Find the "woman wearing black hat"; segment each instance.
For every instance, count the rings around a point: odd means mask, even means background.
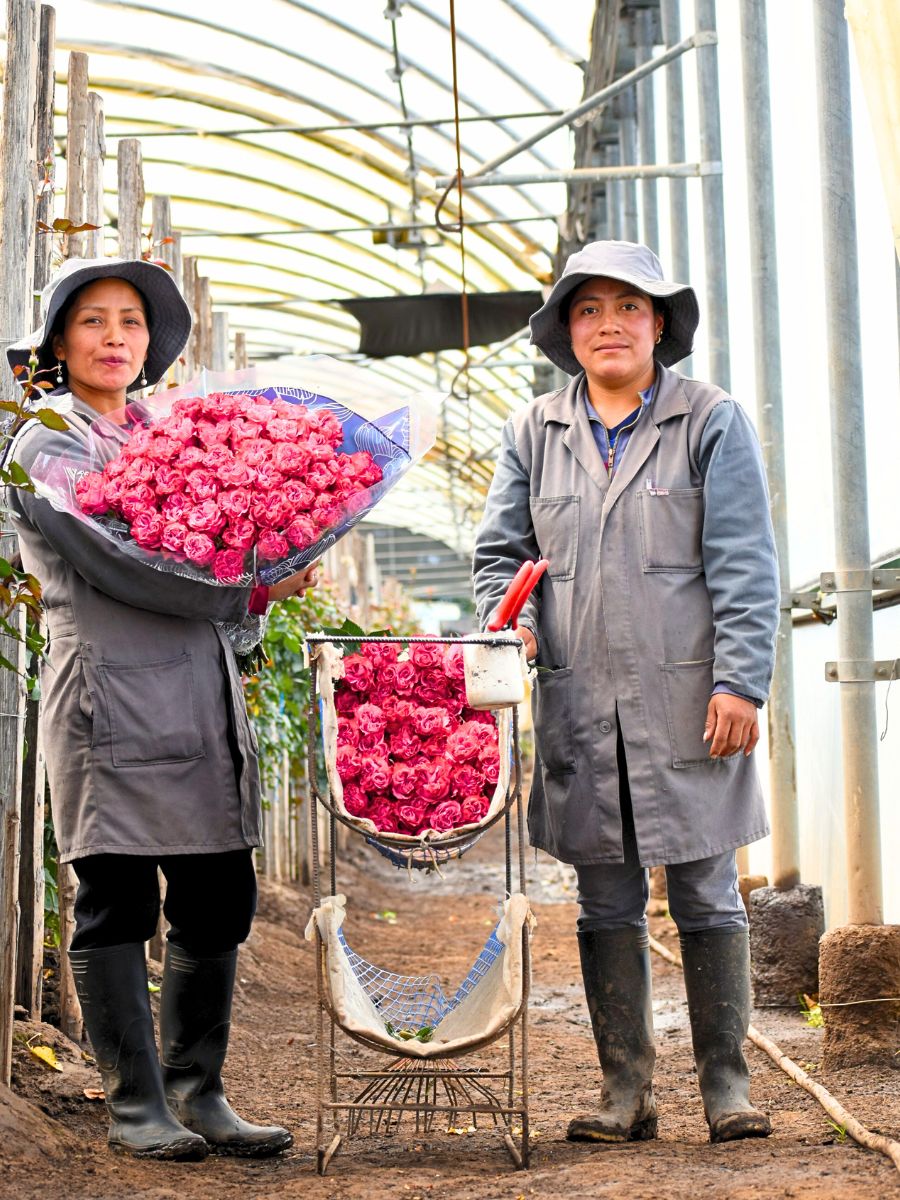
[[[255,737],[248,720],[234,654],[217,622],[242,623],[253,595],[255,610],[315,583],[312,567],[263,594],[248,588],[211,586],[149,568],[35,494],[16,489],[9,496],[25,568],[41,580],[50,644],[42,678],[42,732],[60,860],[71,863],[79,880],[70,957],[86,1026],[104,1083],[112,1148],[143,1157],[196,1160],[210,1151],[258,1157],[283,1151],[293,1139],[283,1128],[252,1125],[240,1119],[226,1102],[220,1073],[227,1045],[238,945],[247,937],[257,901],[252,849],[260,844],[260,789]],[[27,471],[39,454],[74,457],[85,449],[94,420],[124,409],[129,393],[157,382],[184,348],[192,325],[189,311],[167,271],[146,261],[68,260],[43,293],[43,326],[7,351],[12,366],[25,365],[36,352],[39,370],[55,374],[58,386],[51,402],[64,411],[69,428],[62,434],[31,421],[16,438],[12,453]],[[158,866],[168,880],[165,912],[170,924],[161,998],[161,1058],[156,1053],[143,945],[155,932],[159,913]]]
[[[712,1141],[768,1135],[769,1120],[748,1102],[748,1071],[741,1047],[750,1020],[748,923],[737,887],[735,849],[769,832],[752,753],[759,735],[757,709],[769,692],[779,605],[778,579],[763,468],[755,433],[739,405],[719,388],[679,376],[668,367],[690,353],[699,310],[691,287],[664,281],[657,257],[644,245],[611,241],[593,243],[571,257],[546,303],[531,319],[532,341],[573,378],[566,387],[534,400],[508,420],[475,551],[475,586],[481,620],[485,624],[522,559],[546,557],[550,568],[519,619],[526,650],[538,663],[533,716],[540,761],[527,812],[531,842],[576,868],[579,892],[578,935],[586,994],[603,1073],[600,1111],[570,1123],[572,1140],[620,1141],[655,1137],[658,1116],[651,1082],[655,1059],[646,917],[648,865],[666,864],[669,909],[679,928],[698,1078]]]

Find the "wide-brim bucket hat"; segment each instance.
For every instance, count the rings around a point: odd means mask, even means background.
[[[583,370],[573,352],[567,324],[562,318],[561,308],[567,297],[587,279],[605,277],[621,281],[658,300],[664,319],[662,337],[654,349],[654,357],[664,365],[673,365],[691,353],[694,335],[699,321],[699,308],[695,292],[689,285],[665,281],[658,257],[647,246],[625,241],[605,240],[589,244],[568,258],[561,276],[553,287],[547,300],[530,318],[531,343],[538,346],[549,359],[567,373],[573,376]]]
[[[192,328],[191,313],[170,273],[164,268],[148,261],[113,258],[81,259],[73,258],[66,260],[41,293],[42,324],[30,335],[7,347],[7,357],[12,367],[27,366],[34,348],[38,361],[37,371],[55,371],[57,361],[51,343],[56,320],[67,299],[80,287],[102,278],[120,278],[131,284],[141,294],[146,307],[150,338],[144,369],[146,384],[138,377],[125,389],[130,392],[157,383],[184,349]]]

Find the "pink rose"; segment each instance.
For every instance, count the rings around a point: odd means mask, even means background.
[[[158,549],[161,544],[161,537],[164,525],[163,519],[157,512],[145,511],[138,514],[131,523],[131,535],[136,543],[146,549]]]
[[[146,484],[139,484],[122,492],[118,506],[120,511],[128,521],[132,521],[141,513],[147,511],[156,511],[156,497],[153,489]]]
[[[192,531],[188,533],[184,539],[183,550],[189,560],[200,566],[209,566],[215,557],[216,549],[214,541],[205,533]]]
[[[220,492],[217,498],[217,502],[222,512],[230,519],[245,516],[250,509],[251,495],[249,489],[242,487],[236,487],[231,490]]]
[[[373,822],[378,830],[382,832],[398,832],[397,816],[393,806],[389,801],[382,798],[378,803],[371,802],[366,814]]]
[[[130,487],[137,484],[150,482],[154,476],[155,470],[154,464],[148,459],[141,457],[130,461],[123,475],[124,482]]]
[[[156,463],[170,463],[183,448],[183,444],[174,438],[158,432],[148,447],[146,452],[149,459]]]
[[[284,482],[284,475],[271,463],[264,462],[255,467],[256,481],[257,486],[267,491],[277,488]]]
[[[357,779],[361,772],[362,760],[355,747],[344,745],[338,745],[336,753],[336,764],[337,772],[342,781],[347,781]]]
[[[343,660],[344,668],[344,683],[349,687],[358,692],[367,692],[371,689],[374,678],[374,667],[371,661],[367,656],[360,653],[347,655]]]
[[[103,486],[103,495],[107,502],[107,506],[118,511],[121,500],[126,488],[124,476],[109,478],[104,477]]]
[[[382,755],[388,752],[383,733],[371,731],[367,732],[360,731],[358,745],[360,750],[366,752],[376,752]]]
[[[339,688],[336,693],[335,700],[336,711],[341,715],[346,716],[354,715],[360,701],[360,696],[351,689],[343,688]]]
[[[477,763],[478,768],[483,775],[486,784],[495,787],[499,779],[500,767],[499,752],[497,748],[489,746],[481,750],[478,756]]]
[[[239,583],[244,573],[245,553],[236,549],[224,549],[217,552],[212,564],[214,577],[220,582],[234,584]]]
[[[357,747],[359,743],[359,732],[354,719],[342,719],[338,720],[337,741],[338,746],[343,745],[353,747]]]
[[[417,706],[410,701],[397,696],[388,689],[388,693],[381,703],[381,707],[387,722],[387,727],[390,732],[394,732],[411,723],[412,714]],[[370,655],[375,647],[367,645],[367,651]]]
[[[182,471],[188,471],[198,467],[202,467],[205,457],[205,451],[198,446],[187,445],[177,456],[175,463]]]
[[[180,491],[184,486],[185,480],[182,472],[168,464],[161,464],[156,468],[154,483],[156,493],[161,496],[166,496]]]
[[[374,733],[382,735],[386,726],[386,718],[381,708],[372,704],[364,703],[356,711],[356,721],[361,734]]]
[[[347,783],[343,789],[343,798],[344,808],[350,816],[361,817],[366,815],[368,804],[368,798],[365,792],[357,784]]]
[[[387,666],[384,671],[385,684],[395,692],[407,696],[415,688],[418,678],[418,673],[414,664],[408,661],[399,661]]]
[[[429,820],[431,828],[438,832],[448,832],[462,823],[462,812],[460,804],[453,800],[446,800],[442,803],[437,804],[430,814]]]
[[[202,413],[202,400],[198,397],[185,397],[176,401],[172,407],[172,413],[180,417],[188,418],[192,421],[196,420]]]
[[[296,436],[297,428],[294,422],[281,415],[276,415],[267,423],[267,432],[271,438],[277,442],[290,442]],[[285,469],[281,467],[278,469]]]
[[[292,514],[311,509],[315,499],[315,493],[305,483],[295,479],[288,479],[280,490],[282,495],[290,507]]]
[[[257,544],[257,550],[259,558],[264,561],[275,561],[288,555],[290,548],[288,541],[283,535],[272,530],[266,529],[261,532]]]
[[[241,458],[232,458],[230,462],[226,462],[216,468],[216,476],[223,485],[230,488],[237,487],[241,488],[248,487],[256,481],[256,471],[245,461]]]
[[[299,549],[306,549],[317,540],[318,532],[314,523],[308,517],[298,516],[293,519],[284,532],[290,543]]]
[[[447,738],[447,754],[459,763],[472,761],[476,759],[482,747],[481,741],[473,731],[473,723],[466,722],[453,731]]]
[[[224,444],[217,444],[210,448],[204,455],[204,467],[216,475],[222,467],[227,467],[236,462],[235,457],[231,450]]]
[[[106,464],[103,469],[103,477],[110,478],[121,476],[126,471],[130,461],[123,452],[119,457],[112,460]]]
[[[228,421],[219,421],[202,418],[196,422],[196,435],[198,440],[207,450],[217,444],[225,443],[230,435],[230,427]]]
[[[417,775],[416,768],[404,762],[397,762],[392,765],[390,786],[391,794],[397,799],[403,801],[408,800],[414,796],[417,788]]]
[[[360,753],[359,757],[361,765],[359,778],[360,786],[370,793],[376,792],[385,793],[391,782],[391,767],[387,756],[374,753]]]
[[[109,509],[109,503],[104,492],[104,479],[102,474],[94,472],[86,474],[79,479],[75,486],[75,494],[79,507],[88,515],[104,514]]]
[[[283,496],[278,493],[255,492],[251,498],[250,515],[259,527],[281,530],[291,517],[289,507]]]
[[[183,550],[185,540],[189,532],[188,527],[184,524],[177,522],[169,522],[164,524],[161,536],[161,548],[177,553]]]
[[[480,794],[484,786],[484,777],[474,764],[464,763],[453,769],[451,790],[454,796],[461,797]]]
[[[311,414],[311,422],[328,441],[334,447],[339,446],[343,440],[343,426],[335,414],[326,410],[320,409]]]
[[[443,669],[448,678],[459,683],[464,683],[464,677],[465,669],[463,648],[455,645],[446,647],[443,665]]]
[[[473,795],[464,798],[461,802],[461,815],[463,824],[478,823],[486,817],[489,806],[488,802],[483,796]]]
[[[443,800],[449,795],[451,783],[451,764],[444,759],[432,759],[434,760],[417,763],[415,767],[418,787],[423,798],[430,803]]]
[[[183,522],[186,518],[187,514],[193,506],[189,498],[183,492],[176,492],[166,497],[162,503],[160,511],[166,521]]]
[[[190,528],[199,532],[215,535],[223,529],[226,523],[226,519],[219,507],[213,499],[206,499],[195,505],[187,514],[187,523]]]
[[[366,654],[377,669],[397,661],[399,655],[400,647],[395,643],[377,643],[373,642],[366,645]]]
[[[496,722],[492,713],[487,710],[477,710],[465,707],[462,712],[462,716],[464,721],[471,724],[479,724],[496,728]]]
[[[237,453],[240,460],[254,469],[264,465],[271,465],[273,450],[273,446],[269,440],[258,436],[258,427],[253,427],[255,430],[254,434],[241,440]]]
[[[405,827],[408,832],[415,834],[422,832],[425,825],[425,816],[426,810],[424,806],[409,804],[400,804],[396,810],[396,816],[399,824]]]
[[[417,735],[423,738],[427,738],[444,733],[449,733],[451,726],[450,718],[445,709],[438,707],[417,707],[412,715],[412,724]]]
[[[302,446],[287,441],[275,446],[272,457],[272,461],[275,468],[287,476],[298,476],[304,472],[310,460],[309,452]]]
[[[226,546],[239,550],[249,550],[253,545],[256,539],[256,527],[251,520],[241,517],[236,517],[231,520],[221,533],[221,537]]]
[[[184,477],[186,492],[197,501],[215,500],[220,490],[218,482],[212,472],[204,468],[196,468],[186,472]]]
[[[305,481],[309,487],[319,494],[330,486],[333,478],[324,463],[315,462],[308,470],[305,475]]]
[[[414,642],[409,645],[409,660],[421,670],[429,670],[443,667],[444,653],[443,645],[436,643],[422,643]]]
[[[421,676],[417,694],[423,706],[443,706],[445,701],[450,699],[452,684],[441,671],[432,671],[427,671]]]
[[[446,752],[447,738],[447,734],[438,734],[425,740],[421,744],[421,749],[423,754],[430,758],[439,758],[444,757]]]
[[[421,752],[421,742],[414,732],[407,728],[401,728],[390,735],[389,746],[391,756],[397,760],[408,760]]]
[[[194,435],[194,418],[177,409],[180,402],[176,402],[172,409],[172,413],[159,424],[157,428],[171,438],[179,443],[179,452],[185,444],[191,443]]]

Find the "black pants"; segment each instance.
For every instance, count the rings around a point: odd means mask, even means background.
[[[151,940],[157,930],[160,906],[157,866],[168,881],[164,912],[169,923],[168,940],[195,955],[217,954],[232,950],[247,938],[257,904],[257,887],[251,849],[221,853],[157,856],[101,854],[75,860],[71,863],[80,882],[75,903],[75,931],[71,946],[75,951]]]

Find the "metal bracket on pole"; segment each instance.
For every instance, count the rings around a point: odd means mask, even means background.
[[[890,660],[851,660],[829,661],[825,663],[825,677],[828,682],[849,683],[867,683],[892,681],[900,676],[900,658]]]
[[[823,594],[821,589],[808,590],[786,593],[782,595],[781,610],[789,612],[796,608],[810,610],[814,616],[824,624],[829,625],[833,623],[836,617],[836,610],[832,607],[825,607],[822,602]]]
[[[883,569],[841,570],[822,573],[820,577],[820,586],[822,593],[837,594],[848,592],[868,592],[891,589],[900,587],[900,570]]]
[[[604,179],[617,180],[702,177],[722,174],[722,163],[718,161],[691,163],[620,165],[603,167],[566,168],[554,171],[532,172],[521,174],[494,172],[462,177],[461,183],[464,189],[501,185],[518,187],[533,184],[567,182],[571,183]],[[445,177],[440,177],[435,181],[438,186],[445,182]]]

